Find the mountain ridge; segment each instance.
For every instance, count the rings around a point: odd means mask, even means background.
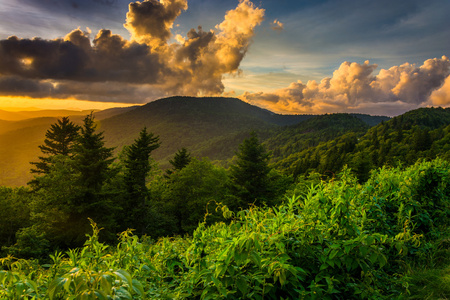
[[[112,109],[94,113],[98,126],[98,131],[104,131],[105,141],[108,147],[116,147],[116,154],[122,150],[123,146],[131,144],[138,135],[140,130],[144,127],[154,134],[160,136],[161,147],[152,153],[152,157],[158,162],[163,169],[168,167],[168,162],[179,148],[187,148],[194,156],[201,157],[207,156],[212,160],[227,160],[232,157],[243,139],[247,137],[250,131],[257,130],[264,140],[276,133],[318,116],[314,115],[280,115],[244,102],[235,98],[211,97],[170,97],[151,102],[142,106]],[[0,133],[0,164],[3,170],[0,176],[0,185],[22,185],[31,179],[29,161],[36,161],[39,151],[38,146],[42,144],[45,137],[45,133],[52,123],[56,122],[57,118],[37,118],[18,121],[0,121],[1,128]],[[84,116],[80,115],[69,116],[74,123],[81,124]],[[381,121],[380,117],[375,117],[367,115],[358,115],[375,123]],[[5,124],[9,125],[12,130],[6,130]],[[14,153],[15,149],[20,149],[21,153]]]

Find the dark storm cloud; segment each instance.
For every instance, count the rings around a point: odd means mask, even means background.
[[[30,39],[20,39],[14,36],[0,42],[0,74],[21,76],[25,78],[74,80],[83,81],[103,81],[142,82],[150,83],[156,81],[160,66],[157,55],[151,53],[148,45],[128,42],[118,35],[114,35],[108,30],[101,30],[91,44],[88,35],[80,30],[74,30],[63,39],[49,40],[43,40],[38,38]]]
[[[13,36],[5,40],[0,40],[0,73],[8,75],[17,75],[29,78],[74,79],[79,78],[83,75],[88,60],[87,53],[80,48],[69,41],[59,40],[43,40],[38,38],[30,39],[21,39]]]
[[[47,97],[53,93],[53,85],[48,82],[42,82],[38,80],[29,79],[25,79],[15,76],[4,76],[0,78],[0,95],[5,96],[21,96],[26,95],[39,98],[43,97]]]

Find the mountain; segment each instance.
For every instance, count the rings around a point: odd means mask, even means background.
[[[309,115],[280,115],[233,98],[206,97],[202,98],[190,97],[171,97],[152,102],[142,106],[111,109],[94,113],[98,122],[98,129],[104,132],[105,140],[108,147],[116,147],[116,155],[126,145],[130,145],[138,136],[141,129],[147,127],[148,131],[160,137],[161,147],[152,153],[152,157],[158,162],[161,168],[169,167],[168,162],[179,149],[186,148],[196,157],[208,157],[212,160],[221,161],[229,160],[237,150],[240,143],[254,130],[273,152],[280,149],[280,160],[305,148],[355,130],[368,130],[368,123],[377,124],[390,118],[377,116],[337,114],[321,116]],[[8,185],[12,186],[23,185],[31,179],[29,161],[35,161],[40,153],[38,148],[43,142],[46,131],[58,118],[35,118],[19,121],[0,121],[0,185]],[[80,125],[85,115],[74,115],[69,118]]]
[[[94,111],[94,115],[97,120],[103,120],[114,116],[117,115],[133,110],[140,106],[133,106],[129,107],[124,107],[112,108],[99,111]]]
[[[372,127],[365,132],[350,131],[334,139],[323,142],[313,147],[296,152],[281,160],[277,164],[279,168],[295,175],[305,175],[314,170],[323,175],[332,175],[339,171],[344,165],[348,165],[357,175],[361,181],[367,179],[371,169],[387,165],[395,166],[399,164],[406,165],[411,165],[419,159],[431,159],[439,157],[450,160],[450,108],[419,108]]]
[[[273,154],[273,162],[281,161],[289,156],[299,152],[305,149],[317,146],[319,143],[334,139],[348,132],[355,132],[363,134],[371,127],[367,122],[373,124],[377,119],[379,123],[385,120],[390,120],[386,117],[380,117],[376,119],[370,116],[339,113],[341,114],[328,114],[316,116],[298,124],[284,128],[263,142]]]
[[[38,118],[14,122],[10,121],[6,124],[7,121],[0,122],[1,126],[0,131],[0,185],[24,185],[31,177],[29,173],[30,166],[29,162],[36,159],[40,153],[38,146],[42,144],[45,137],[45,132],[51,125],[57,121],[57,118]]]
[[[295,124],[313,117],[312,115],[279,115],[244,102],[238,99],[232,98],[205,97],[201,98],[193,97],[171,97],[152,102],[122,114],[101,121],[101,130],[105,131],[105,138],[109,146],[116,146],[119,150],[125,145],[130,145],[144,126],[150,131],[161,138],[161,147],[152,154],[156,160],[168,160],[178,149],[185,147],[196,156],[207,156],[213,160],[228,158],[233,155],[245,135],[252,130],[263,130],[290,124]],[[220,148],[214,146],[220,145]]]

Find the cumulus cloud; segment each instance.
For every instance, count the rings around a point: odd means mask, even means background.
[[[449,106],[450,104],[450,76],[448,76],[445,80],[443,86],[436,90],[431,93],[430,100],[431,104],[435,105],[444,106]]]
[[[52,97],[56,98],[73,97],[82,100],[131,102],[145,102],[163,96],[179,94],[188,95],[219,95],[225,90],[222,81],[223,74],[239,72],[239,65],[247,52],[254,34],[254,28],[263,21],[265,11],[248,0],[241,0],[236,8],[227,12],[222,23],[211,30],[204,30],[201,26],[188,32],[186,37],[177,34],[173,43],[171,30],[177,17],[188,8],[187,0],[146,0],[142,2],[130,3],[124,26],[130,33],[132,39],[128,40],[103,28],[92,39],[91,32],[75,29],[63,38],[51,40],[37,38],[23,39],[13,36],[0,41],[0,95],[18,95],[34,97]]]
[[[182,11],[188,9],[187,0],[167,0],[163,1],[153,0],[146,0],[148,1],[130,3],[125,26],[131,34],[133,40],[146,43],[154,47],[160,46],[164,46],[169,38],[171,37],[171,29],[173,26],[174,20],[180,15]]]
[[[374,113],[375,106],[388,108],[392,114],[398,114],[410,109],[425,105],[443,105],[450,104],[450,82],[449,75],[450,63],[448,58],[444,56],[440,58],[428,59],[420,66],[408,63],[381,70],[378,75],[373,74],[378,66],[367,61],[362,64],[346,62],[342,63],[338,69],[334,71],[333,76],[325,78],[318,82],[314,80],[309,81],[305,84],[300,81],[292,83],[287,87],[268,93],[250,93],[246,92],[240,97],[245,101],[265,107],[274,111],[286,113],[319,113],[353,111],[357,112]]]

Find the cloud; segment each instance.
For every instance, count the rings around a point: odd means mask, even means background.
[[[131,34],[130,41],[106,29],[100,30],[92,40],[91,32],[75,29],[63,38],[48,40],[38,38],[22,39],[15,36],[0,41],[0,89],[0,94],[5,95],[12,91],[17,95],[35,97],[74,97],[81,100],[104,101],[122,101],[134,103],[149,102],[157,97],[180,94],[187,95],[219,95],[225,90],[222,81],[223,74],[235,74],[239,72],[239,66],[247,52],[254,34],[254,28],[263,21],[265,11],[248,0],[241,0],[236,8],[227,12],[222,23],[218,24],[214,30],[205,31],[201,26],[188,32],[186,37],[177,34],[173,43],[171,30],[177,17],[188,8],[186,0],[148,0],[129,4],[129,10],[124,26]]]
[[[171,36],[171,32],[170,30],[173,26],[174,20],[180,15],[182,11],[188,9],[187,0],[167,0],[163,1],[151,0],[146,1],[130,3],[125,26],[131,34],[133,40],[146,43],[154,47],[163,46]]]
[[[15,76],[0,76],[0,96],[16,96],[25,94],[33,96],[38,98],[45,97],[53,93],[53,85],[49,82],[42,82],[38,80],[29,79],[25,79]]]
[[[449,104],[450,81],[449,76],[450,63],[448,58],[444,56],[440,58],[428,59],[419,68],[414,64],[406,63],[402,65],[380,70],[378,75],[373,74],[377,67],[376,63],[371,65],[368,60],[362,64],[346,62],[342,63],[338,69],[334,71],[333,76],[325,78],[318,82],[314,80],[309,81],[305,84],[300,81],[292,83],[287,87],[268,93],[244,93],[241,98],[250,103],[265,107],[274,111],[286,113],[318,113],[351,111],[369,113],[374,113],[374,107],[389,107],[389,111],[394,114],[398,114],[410,109],[425,105],[434,104],[442,105]]]
[[[279,21],[276,19],[275,19],[272,24],[271,28],[276,31],[282,31],[284,28],[284,24]]]
[[[102,30],[96,35],[91,46],[88,34],[78,29],[68,34],[64,39],[44,40],[38,38],[30,39],[20,39],[14,36],[0,42],[0,75],[13,75],[25,78],[63,80],[86,81],[96,82],[101,81],[139,82],[150,83],[156,82],[158,73],[161,67],[158,54],[152,54],[148,45],[127,41],[118,35],[114,35],[108,30]]]
[[[192,28],[188,34],[188,38],[182,46],[175,48],[176,57],[175,68],[181,71],[181,77],[174,81],[180,84],[179,92],[186,95],[197,95],[195,94],[208,95],[220,94],[225,90],[222,81],[223,74],[235,74],[239,72],[239,66],[247,52],[254,34],[254,28],[262,22],[264,17],[264,10],[256,7],[249,0],[242,0],[235,9],[227,12],[224,21],[216,26],[216,31],[213,30],[206,32],[200,26],[197,31]]]
[[[433,91],[430,97],[430,101],[432,105],[446,106],[450,106],[450,76],[446,76],[448,77],[445,80],[443,86],[438,89]]]

